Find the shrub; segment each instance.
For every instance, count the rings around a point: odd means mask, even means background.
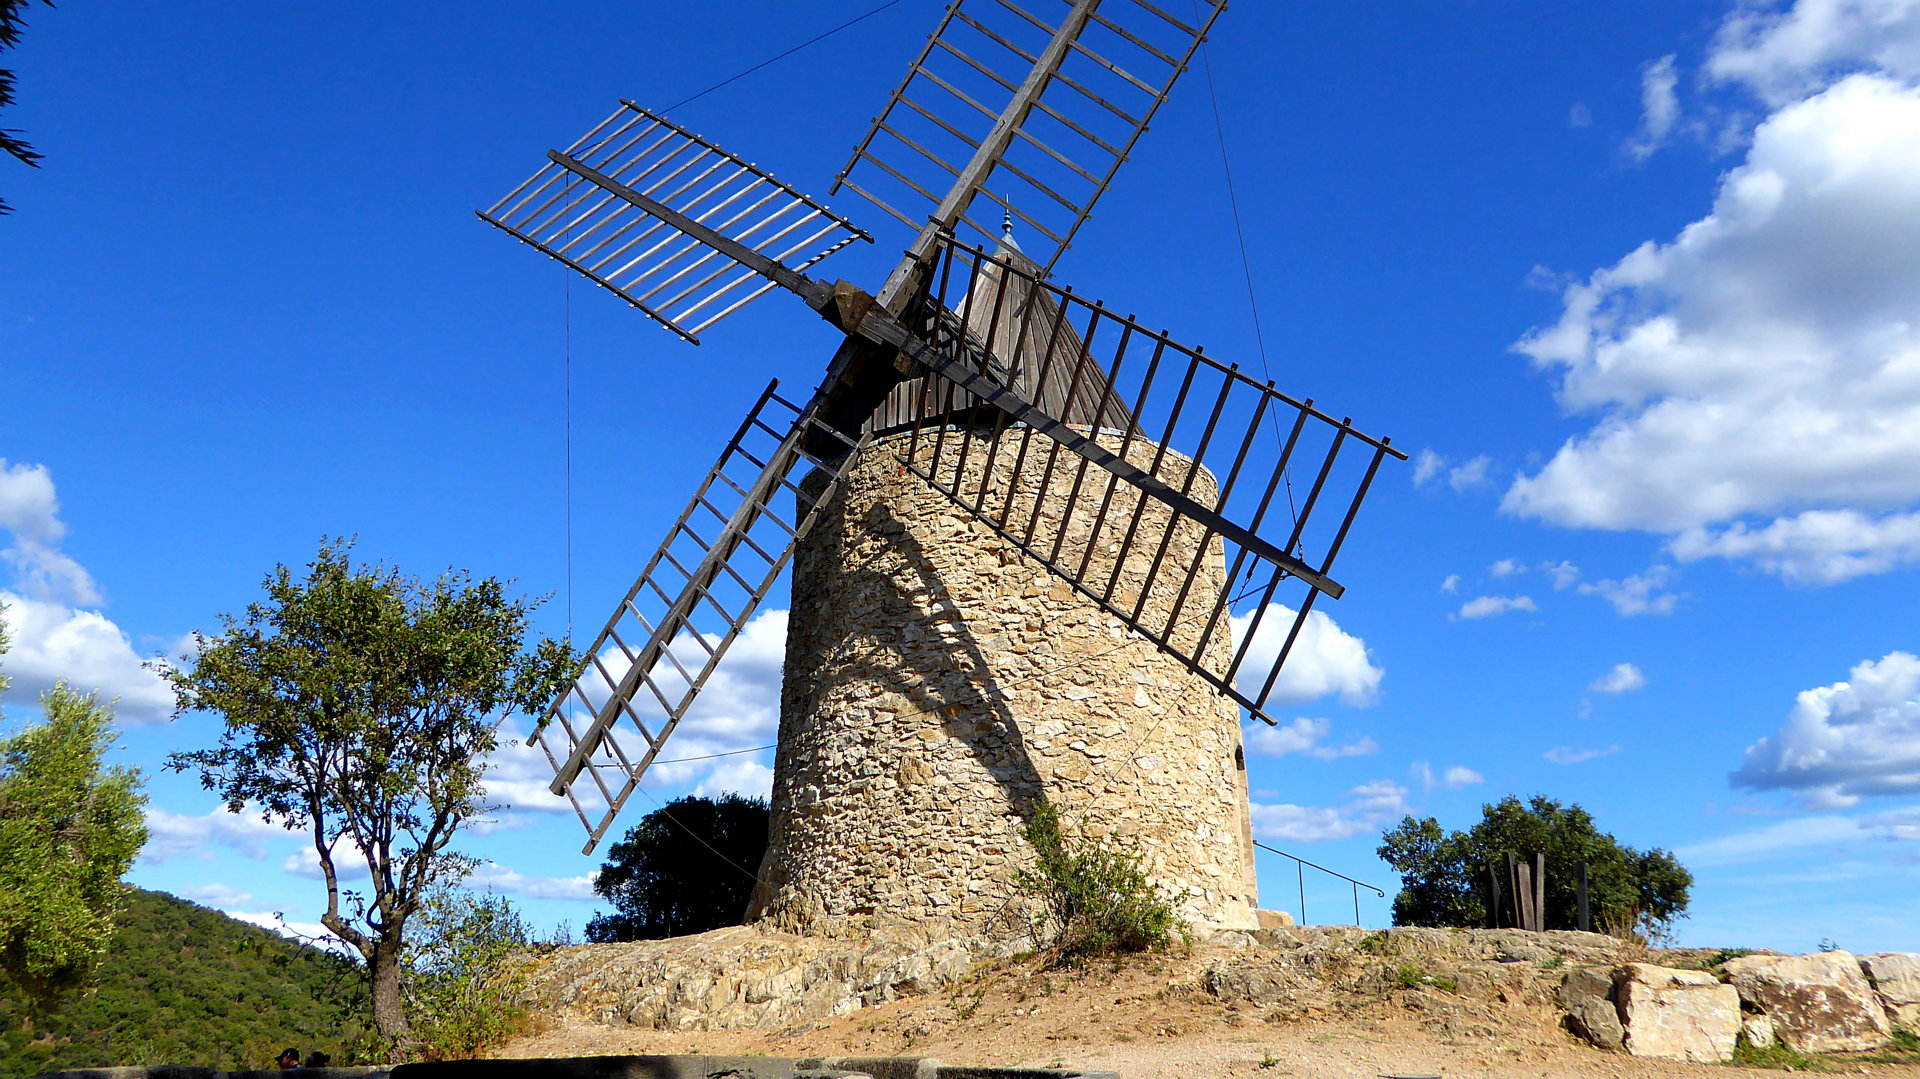
[[[1031,927],[1036,945],[1052,954],[1056,961],[1069,966],[1097,957],[1164,949],[1184,928],[1173,912],[1173,904],[1148,881],[1138,854],[1083,836],[1067,836],[1063,831],[1058,810],[1049,804],[1037,808],[1022,831],[1036,853],[1035,865],[1018,873],[1016,887],[1039,902],[1040,913]]]
[[[520,979],[515,957],[530,947],[530,935],[524,921],[505,898],[491,893],[475,894],[457,886],[443,885],[432,890],[408,927],[403,988],[415,1041],[414,1052],[427,1060],[470,1059],[484,1049],[500,1044],[519,1032],[526,1019],[526,1010],[513,1002]]]

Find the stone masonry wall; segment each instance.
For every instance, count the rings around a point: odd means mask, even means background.
[[[1018,829],[1041,799],[1057,806],[1068,831],[1121,838],[1142,854],[1152,880],[1170,895],[1184,893],[1181,916],[1206,928],[1254,928],[1257,895],[1238,707],[900,465],[906,435],[876,440],[796,553],[770,847],[750,917],[816,936],[898,935],[992,941],[1018,930],[1022,905],[1009,880],[1032,856]],[[1036,537],[1055,536],[1079,470],[1065,453],[1048,474],[1049,441],[1014,428],[999,437],[978,429],[962,472],[971,492],[989,474],[988,502],[1041,507]],[[1148,499],[1115,592],[1127,607],[1140,593],[1163,536],[1168,544],[1147,609],[1165,614],[1186,579],[1203,534],[1189,521],[1171,529],[1167,511]],[[1111,485],[1097,468],[1082,479],[1060,558],[1071,566],[1093,545],[1086,579],[1104,581],[1139,500],[1125,484],[1112,488],[1105,529],[1090,538],[1090,526]],[[1224,583],[1217,540],[1189,588],[1176,635],[1192,645]],[[1205,659],[1223,670],[1232,644],[1223,618],[1210,639]],[[1158,471],[1178,487],[1189,462],[1168,452]],[[1216,493],[1212,476],[1202,469],[1190,494],[1206,502]],[[1150,467],[1156,447],[1135,441],[1127,456]],[[1033,442],[1016,476],[1020,443]]]

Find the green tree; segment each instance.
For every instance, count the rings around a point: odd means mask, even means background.
[[[512,712],[538,714],[577,666],[567,645],[547,638],[527,650],[528,618],[537,601],[508,598],[502,581],[450,571],[429,582],[349,560],[350,540],[325,541],[302,578],[281,564],[264,581],[266,600],[249,605],[242,617],[223,616],[219,637],[196,636],[198,654],[170,672],[179,714],[200,709],[221,715],[226,723],[218,748],[171,755],[170,768],[196,770],[233,812],[254,806],[269,819],[310,832],[327,894],[322,924],[364,958],[372,1022],[394,1060],[403,1059],[413,1044],[402,993],[405,928],[435,885],[461,879],[472,863],[447,848],[464,822],[491,809],[483,785],[484,758],[496,747],[497,723]],[[363,861],[370,880],[365,893],[342,888],[336,857]]]
[[[469,1059],[485,1048],[505,1042],[516,1032],[526,1012],[513,1003],[520,980],[515,957],[533,943],[527,924],[506,898],[490,892],[478,895],[456,884],[441,884],[428,891],[407,930],[404,993],[420,1056],[430,1060]]]
[[[28,0],[0,0],[0,52],[16,46],[25,25],[23,9],[28,6]],[[19,130],[0,128],[0,151],[31,167],[37,167],[42,155],[21,137]],[[0,111],[14,103],[16,80],[12,69],[0,68]],[[9,213],[12,209],[0,198],[0,216]],[[51,0],[43,0],[49,7],[53,6]]]
[[[1590,867],[1590,907],[1596,928],[1609,933],[1660,935],[1685,913],[1693,877],[1666,849],[1639,851],[1598,830],[1587,810],[1536,795],[1524,804],[1515,796],[1484,806],[1482,820],[1466,832],[1444,832],[1434,818],[1406,818],[1385,834],[1377,854],[1402,875],[1402,887],[1393,904],[1395,925],[1434,926],[1487,925],[1489,904],[1488,865],[1503,866],[1507,853],[1526,859],[1537,853],[1546,856],[1545,918],[1548,929],[1576,928],[1578,873],[1583,862]]]
[[[0,972],[38,1006],[85,984],[107,950],[127,893],[121,879],[146,841],[140,776],[133,768],[104,766],[104,756],[115,740],[111,708],[95,696],[80,694],[62,682],[41,696],[44,721],[0,742]]]
[[[766,800],[728,793],[717,799],[685,796],[647,814],[612,848],[594,883],[595,892],[612,902],[615,911],[593,917],[585,931],[588,941],[602,943],[692,934],[741,923],[768,840],[770,811]]]

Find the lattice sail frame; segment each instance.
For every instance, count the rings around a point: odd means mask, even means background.
[[[814,410],[794,405],[777,394],[776,380],[761,395],[652,558],[587,651],[585,667],[541,719],[533,737],[555,769],[552,791],[566,796],[591,835],[583,853],[591,853],[789,560],[797,539],[810,528],[819,505],[831,500],[859,445],[816,420]],[[596,823],[576,792],[582,773],[590,778],[604,812]],[[644,747],[630,754],[614,735],[623,717],[640,736]],[[841,452],[829,459],[814,455],[808,444],[833,446]],[[793,497],[791,518],[774,506],[775,496]],[[801,485],[804,471],[819,470],[823,482]],[[717,634],[702,631],[700,624],[721,626]]]
[[[690,343],[699,344],[698,334],[775,287],[758,272],[691,238],[620,195],[618,187],[634,190],[780,264],[800,255],[793,268],[803,271],[858,240],[873,241],[867,232],[758,167],[633,102],[623,100],[621,108],[564,151],[548,151],[549,163],[479,217],[596,281]]]
[[[989,242],[1000,233],[995,220],[1007,212],[1033,231],[1025,246],[1043,270],[1051,270],[1105,191],[1226,5],[1224,0],[1198,0],[1195,24],[1142,0],[1061,0],[1068,8],[1058,24],[1050,23],[1010,0],[955,0],[836,179],[829,196],[845,186],[916,231],[929,218],[971,240]],[[996,206],[984,222],[964,211],[976,193]]]
[[[999,366],[993,334],[1001,327],[1015,339],[1079,337],[1077,353],[1047,347],[1037,386],[1066,384],[1065,395],[1098,378],[1106,388],[1092,424],[1072,425],[1077,432],[1168,483],[1226,521],[1202,526],[1179,510],[1151,514],[1137,492],[1118,499],[1124,512],[1108,516],[1125,481],[986,401],[966,423],[916,423],[900,461],[912,472],[1269,725],[1277,722],[1264,707],[1319,595],[1344,593],[1329,573],[1384,458],[1407,455],[1320,410],[1164,334],[1032,276],[1017,262],[956,241],[943,236],[924,290],[905,316],[910,328],[969,371],[984,374]],[[1044,294],[1052,303],[1031,302],[1025,312],[974,312],[970,281],[989,268],[996,274],[1026,276],[1030,297]],[[970,396],[948,376],[921,383],[920,392],[945,396],[916,410],[920,415],[952,415]],[[1195,585],[1216,558],[1226,586],[1214,601]],[[1026,476],[1029,460],[1044,462],[1038,487],[991,482],[996,475]],[[1136,551],[1154,552],[1143,580],[1121,580]],[[1063,514],[1047,516],[1056,471],[1068,485]],[[960,482],[976,449],[985,456],[978,484]],[[1306,591],[1287,606],[1277,601],[1289,579]],[[1293,469],[1313,477],[1300,500],[1293,491]],[[1287,531],[1285,542],[1261,540],[1262,528]],[[1327,504],[1337,508],[1333,524],[1314,512]],[[1173,549],[1198,553],[1185,561],[1167,559]],[[1223,651],[1217,634],[1237,638]],[[985,340],[966,327],[986,327]],[[1235,604],[1257,595],[1239,614]],[[1075,527],[1088,530],[1067,544]],[[997,305],[1008,293],[991,291]]]

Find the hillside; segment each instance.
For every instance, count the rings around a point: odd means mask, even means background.
[[[135,889],[95,988],[62,1004],[54,1014],[37,1018],[32,1039],[23,1028],[23,1001],[11,987],[0,987],[0,1077],[29,1076],[41,1070],[149,1062],[154,1063],[263,1067],[287,1045],[330,1052],[336,1062],[343,1062],[342,1045],[357,1029],[343,1029],[343,1006],[357,989],[357,973],[345,960],[167,894]]]

